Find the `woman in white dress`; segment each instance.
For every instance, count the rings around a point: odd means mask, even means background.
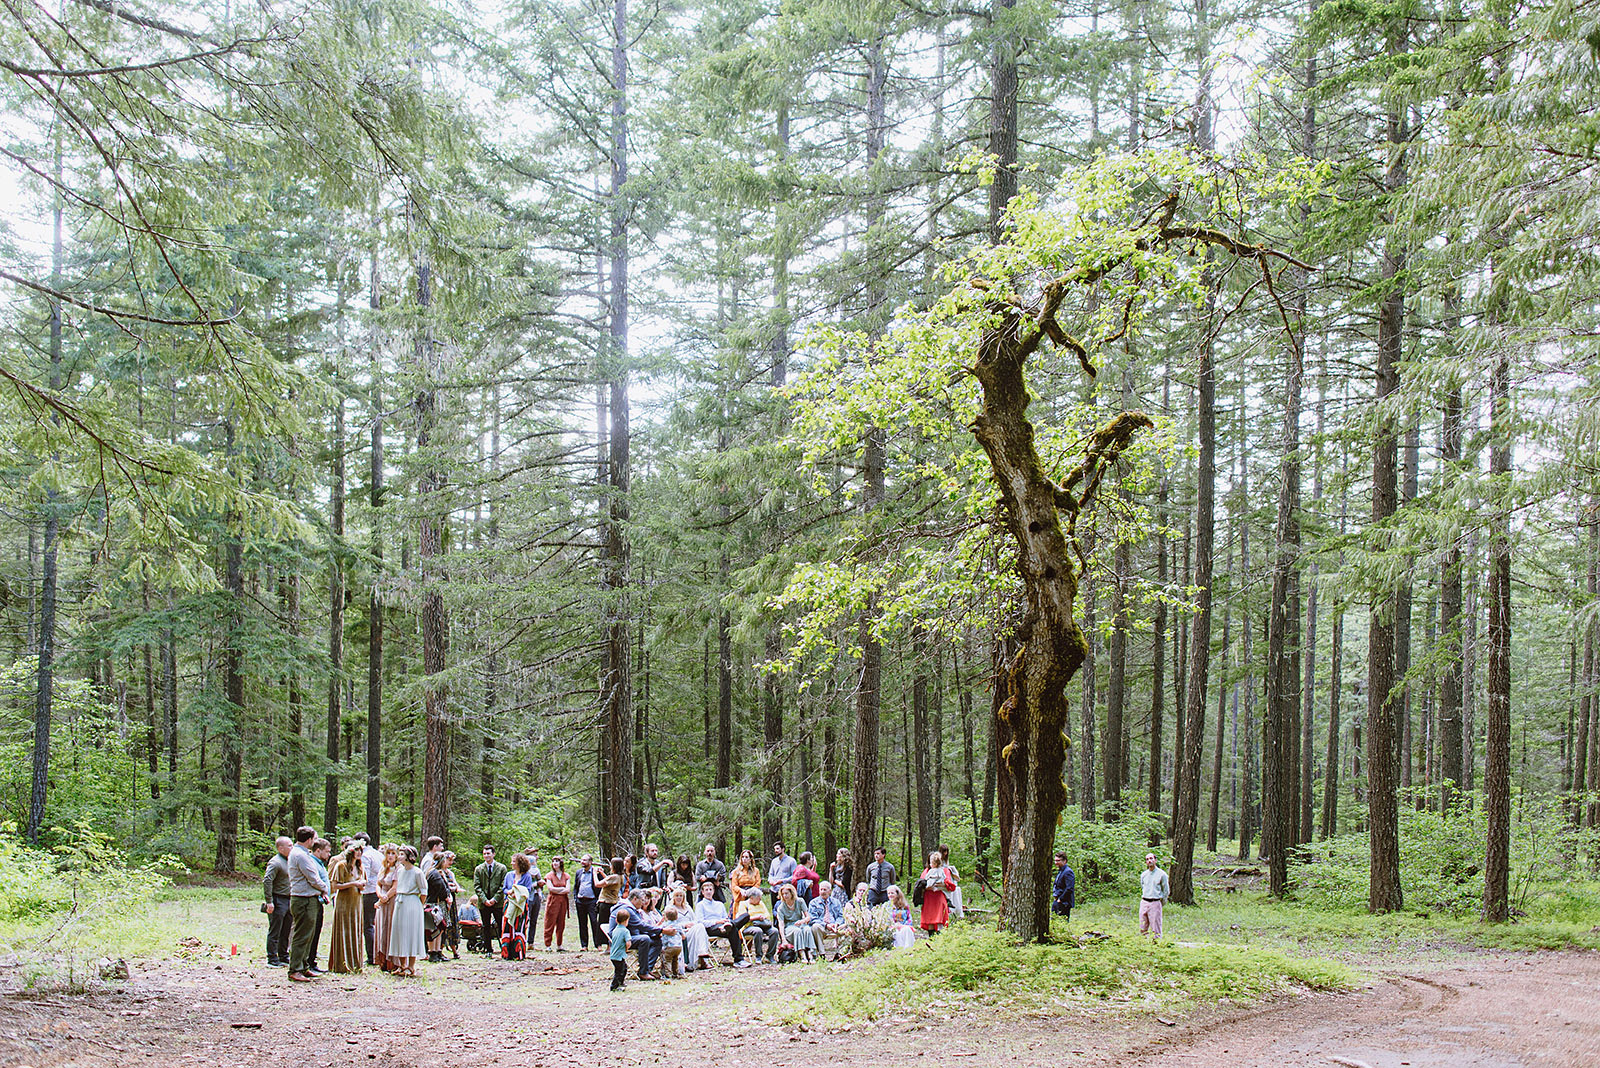
[[[417,867],[418,854],[415,847],[407,845],[401,850],[401,866],[396,875],[394,911],[390,929],[389,956],[396,966],[396,974],[405,977],[416,977],[416,959],[426,953],[423,913],[423,902],[427,889],[425,878]]]
[[[891,926],[890,931],[895,949],[915,946],[915,930],[910,902],[906,898],[903,891],[896,885],[891,885],[888,889]]]
[[[696,918],[695,909],[687,902],[687,892],[683,883],[673,887],[669,905],[677,911],[678,919],[673,921],[683,938],[683,957],[687,970],[692,971],[707,967],[711,957],[710,940],[703,925]]]

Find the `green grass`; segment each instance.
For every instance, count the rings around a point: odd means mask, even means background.
[[[816,1000],[779,1010],[782,1022],[872,1020],[900,1014],[918,1015],[996,1009],[1012,1012],[1055,1013],[1092,1007],[1153,1011],[1227,999],[1253,1001],[1294,985],[1316,990],[1350,987],[1358,978],[1354,969],[1334,961],[1289,955],[1272,949],[1226,944],[1182,944],[1170,938],[1156,943],[1129,932],[1079,944],[1074,940],[1048,945],[1019,945],[1006,934],[975,924],[959,924],[915,949],[882,952],[825,983]]]

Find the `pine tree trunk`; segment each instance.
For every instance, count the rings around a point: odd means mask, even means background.
[[[1366,726],[1369,839],[1370,851],[1369,910],[1375,913],[1395,911],[1404,905],[1400,882],[1396,782],[1399,715],[1403,695],[1396,678],[1396,654],[1399,608],[1397,592],[1380,588],[1372,590],[1368,643],[1368,710]],[[1396,390],[1403,337],[1404,290],[1400,281],[1406,260],[1397,238],[1389,238],[1383,255],[1382,278],[1388,289],[1379,308],[1376,377],[1376,403],[1380,405]],[[1371,521],[1374,552],[1388,549],[1387,526],[1397,507],[1397,442],[1393,417],[1381,414],[1374,441]],[[1410,139],[1405,116],[1399,105],[1391,105],[1387,118],[1387,148],[1390,158],[1383,185],[1392,198],[1406,181],[1405,146]],[[1404,49],[1405,30],[1391,29],[1389,52],[1396,55]]]
[[[928,750],[933,744],[934,736],[929,706],[929,681],[927,675],[928,645],[925,634],[919,633],[914,637],[912,655],[914,673],[912,687],[912,732],[907,741],[913,757],[918,836],[921,856],[925,858],[939,845],[940,833],[936,811],[932,761]]]
[[[1486,730],[1484,776],[1487,835],[1483,917],[1488,922],[1503,922],[1509,918],[1509,856],[1511,832],[1511,554],[1510,525],[1513,428],[1511,424],[1509,351],[1502,344],[1495,363],[1492,385],[1490,474],[1497,497],[1490,521],[1490,552]]]
[[[226,720],[220,733],[222,741],[221,805],[217,811],[215,872],[229,875],[236,870],[239,821],[239,803],[242,780],[242,758],[239,746],[239,737],[244,713],[245,691],[242,660],[243,656],[244,592],[242,569],[242,548],[236,517],[229,515],[225,548],[225,587],[229,600],[229,614],[223,654],[224,694]],[[235,453],[235,427],[230,419],[224,425],[228,454]]]
[[[1440,595],[1440,690],[1438,715],[1440,736],[1440,811],[1448,814],[1462,782],[1463,699],[1462,612],[1463,601],[1462,556],[1459,543],[1453,539],[1447,548],[1441,570]],[[1456,482],[1462,457],[1463,418],[1462,389],[1457,384],[1446,395],[1443,416],[1443,435],[1441,455],[1444,477],[1452,484]]]
[[[625,189],[629,174],[628,49],[628,0],[614,0],[612,11],[612,83],[609,212],[609,358],[613,365],[609,379],[609,410],[607,491],[601,587],[609,600],[602,685],[603,730],[606,752],[604,783],[610,793],[604,806],[609,825],[603,828],[606,848],[617,856],[640,832],[632,774],[634,726],[627,599],[630,550],[626,530],[630,515],[631,451],[628,367],[629,289],[628,207]]]
[[[429,453],[440,446],[434,441],[439,423],[436,345],[425,319],[432,304],[431,264],[425,253],[418,252],[416,268],[416,304],[423,318],[414,346],[418,386],[413,402],[415,446],[423,467],[417,481],[418,517],[418,553],[423,680],[424,758],[421,835],[447,837],[449,814],[449,761],[448,684],[442,677],[447,663],[449,618],[442,597],[445,524],[447,520],[444,465]],[[337,724],[337,701],[330,701],[330,728]]]
[[[1082,756],[1080,770],[1080,818],[1087,823],[1093,822],[1097,816],[1096,768],[1097,680],[1096,648],[1098,636],[1097,609],[1098,593],[1093,574],[1086,572],[1080,582],[1083,605],[1084,659],[1081,671],[1080,696],[1080,732]],[[1084,536],[1085,555],[1093,554],[1095,537],[1092,531]]]
[[[327,704],[330,733],[336,733],[340,722],[340,692],[343,679],[344,598],[343,544],[345,523],[344,398],[341,392],[336,401],[333,424],[330,518],[329,579],[329,633],[328,652],[330,669],[327,685]],[[335,804],[325,815],[326,834],[333,840],[338,821],[336,776],[330,776]],[[292,672],[291,705],[298,703],[298,679]],[[294,599],[298,610],[298,575],[291,578]]]

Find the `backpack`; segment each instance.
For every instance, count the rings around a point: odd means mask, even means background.
[[[926,883],[925,879],[919,878],[913,887],[912,894],[912,901],[915,906],[921,907],[924,902]]]

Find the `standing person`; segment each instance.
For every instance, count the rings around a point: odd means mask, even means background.
[[[737,916],[745,892],[753,887],[760,887],[761,875],[752,851],[747,849],[741,853],[738,864],[729,876],[729,881],[735,895],[733,901],[733,912]]]
[[[426,952],[423,913],[423,900],[427,893],[427,882],[417,865],[418,855],[414,846],[406,845],[401,848],[401,866],[396,877],[394,892],[396,896],[388,952],[395,969],[395,974],[401,977],[416,977],[416,960]]]
[[[959,873],[949,860],[949,845],[941,844],[936,847],[941,856],[944,867],[957,884],[948,896],[948,902],[951,919],[961,919],[964,915],[964,910],[961,887],[959,883]]]
[[[1058,851],[1053,857],[1057,869],[1052,888],[1052,912],[1070,920],[1071,911],[1075,903],[1075,873],[1068,864],[1066,854]]]
[[[459,917],[459,906],[461,902],[461,888],[454,871],[455,855],[452,851],[446,851],[441,859],[439,867],[447,881],[449,893],[445,907],[447,915],[444,943],[449,945],[453,959],[459,959],[460,928]]]
[[[796,870],[798,866],[796,861],[786,853],[783,843],[778,842],[773,845],[773,858],[768,867],[768,881],[770,885],[774,909],[776,905],[781,887],[785,885],[793,885]]]
[[[374,929],[374,959],[377,967],[386,972],[394,970],[393,961],[389,954],[390,934],[392,928],[396,897],[395,887],[400,862],[398,846],[390,843],[384,845],[382,850],[383,864],[377,881],[378,891],[378,901]]]
[[[483,861],[473,871],[474,900],[479,909],[482,923],[481,938],[481,948],[484,953],[493,954],[498,948],[500,931],[503,919],[505,901],[502,890],[507,874],[506,866],[496,861],[494,846],[485,845],[482,852]]]
[[[263,910],[268,916],[267,967],[289,967],[289,940],[292,901],[290,872],[287,858],[294,842],[284,835],[276,839],[276,852],[266,866],[263,879]]]
[[[1140,934],[1150,933],[1155,940],[1162,936],[1162,907],[1170,892],[1167,872],[1158,867],[1155,854],[1147,853],[1145,860],[1145,868],[1140,874],[1141,887]]]
[[[630,852],[623,857],[623,894],[630,894],[634,890],[640,888],[645,884],[640,869],[639,858],[634,854]]]
[[[613,856],[610,861],[610,873],[596,882],[599,887],[599,895],[597,899],[597,914],[601,925],[608,924],[617,904],[621,901],[625,888],[625,859]]]
[[[331,904],[331,891],[321,898],[315,914],[314,928],[312,936],[312,949],[307,970],[310,975],[322,975],[325,971],[317,965],[318,950],[321,945],[321,936],[326,916],[326,907]],[[318,866],[325,885],[330,885],[329,870],[332,853],[332,844],[327,840],[318,836],[312,844],[311,854]]]
[[[364,956],[362,932],[362,893],[367,881],[362,868],[362,844],[352,840],[343,853],[332,865],[329,875],[331,888],[335,895],[328,956],[330,971],[343,974],[360,973]]]
[[[427,933],[427,955],[430,963],[442,962],[449,923],[450,886],[446,873],[449,854],[443,852],[433,868],[425,874],[426,892],[425,931],[431,924],[431,929]]]
[[[867,866],[866,877],[868,889],[867,904],[874,907],[888,902],[888,887],[895,882],[896,872],[893,864],[886,859],[886,850],[882,845],[874,849],[874,861]]]
[[[666,889],[666,878],[671,865],[670,859],[661,855],[658,846],[653,843],[646,843],[643,856],[639,866],[642,870],[642,886]]]
[[[546,880],[548,899],[545,907],[544,944],[547,950],[551,948],[553,936],[556,952],[564,952],[564,934],[567,924],[570,890],[570,880],[565,870],[564,859],[556,855],[551,862],[551,871]]]
[[[821,876],[815,869],[815,856],[807,850],[797,857],[798,862],[793,875],[793,879],[797,895],[803,903],[808,904],[817,891]]]
[[[854,876],[854,863],[853,856],[847,848],[842,847],[837,850],[834,862],[828,867],[827,880],[834,888],[841,890],[847,898],[851,888],[855,885]]]
[[[744,960],[741,932],[743,923],[732,920],[725,904],[716,897],[716,884],[709,878],[701,884],[701,896],[695,906],[695,916],[703,927],[708,938],[727,938],[736,967],[746,967],[748,963]]]
[[[955,889],[956,881],[950,870],[944,865],[942,855],[936,850],[929,854],[928,866],[920,876],[924,886],[920,917],[920,926],[931,935],[937,932],[949,922],[948,894]]]
[[[678,886],[692,888],[697,885],[694,875],[694,863],[688,854],[680,854],[677,859],[669,875],[670,885],[666,888],[670,890]]]
[[[352,837],[362,845],[361,867],[366,879],[362,892],[363,934],[367,965],[375,966],[375,930],[378,892],[377,884],[384,862],[383,854],[372,845],[369,836],[364,832],[359,832]]]
[[[299,982],[310,981],[313,977],[309,970],[316,951],[315,935],[323,901],[329,891],[327,882],[310,848],[317,838],[312,828],[304,826],[297,829],[295,836],[296,841],[287,859],[290,875],[291,913],[293,926],[288,979]]]
[[[420,873],[425,877],[436,867],[444,851],[444,843],[442,838],[438,836],[430,836],[424,841],[425,855],[421,858]]]
[[[520,853],[513,857],[512,870],[507,874],[502,889],[502,896],[506,902],[503,920],[502,940],[504,944],[502,952],[506,959],[517,960],[525,959],[530,928],[528,900],[533,891],[534,882],[529,857]]]
[[[709,843],[704,847],[703,859],[696,864],[694,874],[694,886],[702,886],[708,879],[715,884],[715,899],[726,904],[724,889],[727,877],[727,869],[724,863],[718,859],[715,847]]]
[[[609,946],[609,956],[613,966],[613,977],[610,989],[616,991],[624,988],[627,971],[627,954],[630,937],[628,924],[632,917],[627,906],[621,906],[612,914],[611,932]]]
[[[579,870],[573,874],[573,896],[577,914],[578,930],[581,948],[586,951],[590,948],[592,934],[594,948],[598,949],[606,945],[598,904],[602,875],[595,865],[591,854],[586,854],[581,858]]]
[[[529,846],[524,852],[528,858],[533,881],[529,891],[528,912],[529,925],[527,930],[530,948],[540,932],[540,917],[544,901],[545,877],[539,862],[539,849],[535,846]]]

